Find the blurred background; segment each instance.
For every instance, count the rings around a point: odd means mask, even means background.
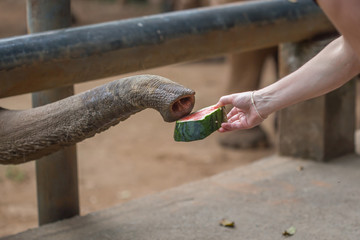
[[[216,174],[251,162],[274,153],[273,147],[274,143],[273,118],[270,118],[263,127],[268,137],[268,144],[244,149],[224,147],[219,143],[223,134],[216,132],[205,140],[189,143],[178,143],[173,140],[174,123],[165,123],[157,112],[150,110],[145,110],[105,132],[78,144],[79,183],[81,215],[113,206],[143,196]],[[231,70],[227,58],[220,56],[216,58],[158,68],[75,85],[76,92],[81,92],[113,80],[130,75],[141,74],[154,74],[166,77],[196,91],[196,102],[194,110],[214,104],[224,94],[228,92],[229,85],[228,81]],[[15,166],[0,166],[0,236],[12,234],[37,226],[37,211],[34,161],[26,164]],[[205,5],[200,1],[192,1],[194,5],[179,4],[183,1],[139,0],[72,0],[73,25],[78,26],[147,15]],[[26,34],[26,5],[24,0],[0,0],[0,38]],[[31,107],[31,98],[29,94],[8,98],[0,99],[0,106],[12,109],[23,109]],[[266,57],[261,67],[263,70],[259,76],[263,85],[276,80],[275,62],[272,57]]]

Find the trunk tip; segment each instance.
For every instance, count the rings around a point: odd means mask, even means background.
[[[171,104],[170,109],[170,114],[169,119],[166,119],[164,120],[169,122],[177,120],[191,113],[195,103],[195,98],[194,94],[190,94],[190,95],[181,96]]]

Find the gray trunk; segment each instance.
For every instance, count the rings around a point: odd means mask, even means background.
[[[17,164],[37,159],[67,146],[72,145],[96,134],[126,119],[131,115],[147,108],[152,108],[158,110],[166,122],[174,121],[190,113],[193,107],[195,99],[193,91],[162,77],[150,75],[141,75],[122,79],[109,83],[88,91],[62,100],[54,103],[32,109],[17,111],[0,108],[0,164]]]

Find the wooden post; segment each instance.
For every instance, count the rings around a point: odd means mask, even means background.
[[[328,94],[293,106],[279,112],[279,143],[278,151],[280,155],[307,158],[319,161],[327,161],[334,158],[354,152],[355,114],[355,81],[351,81],[339,89]],[[314,56],[330,42],[333,38],[320,39],[322,40],[308,41],[297,43],[285,43],[280,46],[280,75],[284,76],[294,71]]]
[[[77,175],[77,170],[76,147],[72,146],[36,161],[37,188],[39,223],[41,225],[67,218],[72,217],[79,214],[78,180]],[[68,27],[70,26],[71,22],[70,0],[27,0],[27,9],[28,31],[32,33]],[[39,106],[65,98],[74,94],[73,86],[60,88],[33,93],[32,97],[34,107]],[[52,76],[47,76],[50,82]]]

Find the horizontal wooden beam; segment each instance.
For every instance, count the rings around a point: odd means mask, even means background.
[[[227,5],[161,14],[131,19],[28,35],[0,40],[0,97],[4,97],[73,84],[140,70],[209,57],[226,53],[245,51],[273,46],[283,42],[297,41],[312,37],[317,34],[333,31],[333,27],[317,6],[310,0],[297,1],[277,0],[269,1],[265,0]]]

